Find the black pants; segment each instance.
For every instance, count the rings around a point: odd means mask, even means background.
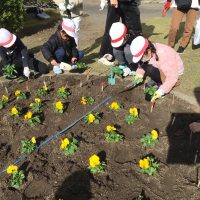
[[[103,57],[105,54],[109,54],[113,55],[113,49],[111,45],[111,39],[109,35],[109,31],[111,27],[112,24],[116,22],[120,21],[120,16],[119,9],[117,9],[110,5],[110,2],[108,2],[108,6],[107,17],[106,21],[105,30],[102,41],[100,50],[99,54],[99,58]]]

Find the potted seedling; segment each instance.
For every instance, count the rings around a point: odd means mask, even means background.
[[[106,126],[106,133],[104,135],[105,137],[105,141],[110,142],[119,142],[123,141],[123,136],[121,134],[117,133],[116,128],[113,126],[110,125]]]
[[[106,166],[105,162],[102,161],[101,163],[99,156],[95,154],[93,155],[89,158],[89,166],[88,168],[92,174],[100,173],[104,173],[105,171],[105,166]]]
[[[60,147],[62,151],[63,151],[66,156],[68,156],[72,155],[77,151],[78,147],[77,144],[78,146],[78,141],[74,138],[69,138],[71,139],[67,138],[63,138],[65,139],[61,140],[61,144]]]

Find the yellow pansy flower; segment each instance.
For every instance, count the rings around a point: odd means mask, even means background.
[[[35,103],[40,103],[41,101],[41,99],[39,98],[35,98]]]
[[[116,102],[112,102],[111,106],[109,107],[114,110],[119,110],[120,109],[120,105]]]
[[[4,102],[8,102],[8,96],[3,95],[2,98],[2,99]]]
[[[19,112],[16,107],[13,107],[11,110],[12,115],[18,115],[19,113]]]
[[[151,131],[152,139],[157,140],[158,138],[158,132],[155,130],[153,130]]]
[[[145,159],[139,161],[139,165],[141,169],[142,168],[148,169],[149,167],[149,160],[145,158]]]
[[[59,87],[59,92],[65,92],[65,87],[61,87],[60,89]]]
[[[115,131],[117,129],[113,126],[110,125],[106,126],[107,133],[108,132]]]
[[[24,117],[25,120],[33,118],[32,117],[32,112],[28,111]]]
[[[61,140],[61,147],[60,145],[61,149],[66,149],[66,148],[69,144],[70,142],[68,138],[63,139],[65,140]]]
[[[95,116],[93,114],[89,114],[88,119],[89,123],[93,123],[95,120]]]
[[[87,100],[84,98],[86,97],[82,97],[81,99],[81,103],[84,105],[88,104],[87,103]]]
[[[45,85],[44,84],[43,88],[46,92],[48,89],[49,88]]]
[[[135,117],[138,117],[138,109],[136,108],[130,108],[129,111],[129,113]]]
[[[18,167],[14,165],[10,165],[7,169],[7,173],[10,174],[11,174],[18,171]]]
[[[31,104],[28,106],[32,107],[33,105],[33,103],[29,103]]]
[[[90,167],[95,167],[99,165],[100,165],[100,158],[95,154],[89,158],[89,163]]]
[[[36,140],[34,136],[33,138],[32,136],[31,141],[33,144],[36,144]]]
[[[20,90],[16,90],[15,92],[15,96],[17,96],[21,94],[21,91]]]
[[[63,103],[61,101],[57,101],[59,102],[56,102],[55,106],[57,110],[63,110]]]

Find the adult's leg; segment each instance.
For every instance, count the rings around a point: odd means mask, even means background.
[[[80,31],[80,25],[81,17],[79,16],[72,19],[73,23],[74,21],[75,27],[75,32],[77,36],[75,39],[75,41],[78,48],[79,33]]]
[[[182,39],[181,40],[180,46],[184,48],[188,45],[193,29],[195,21],[196,23],[196,19],[198,12],[198,10],[196,9],[189,9],[187,13],[186,14],[186,19],[185,26]]]
[[[168,45],[173,48],[175,44],[175,42],[176,34],[179,28],[180,24],[180,23],[182,20],[185,13],[184,11],[180,10],[176,9],[178,8],[173,8],[171,23],[170,29],[168,35]]]

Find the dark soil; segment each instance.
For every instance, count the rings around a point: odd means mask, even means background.
[[[144,190],[146,196],[153,200],[173,200],[177,199],[186,200],[198,200],[200,195],[198,188],[195,185],[197,177],[197,165],[193,164],[195,153],[199,146],[198,135],[194,135],[189,146],[189,133],[188,124],[200,118],[199,114],[196,113],[191,106],[175,98],[175,103],[172,104],[172,96],[169,95],[157,102],[152,113],[150,111],[150,103],[144,100],[145,95],[141,87],[136,88],[132,91],[122,93],[117,95],[117,93],[125,87],[126,82],[122,80],[117,80],[116,86],[107,86],[103,93],[101,90],[101,82],[107,82],[107,77],[91,77],[90,82],[81,88],[79,86],[80,80],[85,80],[85,76],[73,75],[54,77],[50,80],[49,76],[33,80],[29,84],[30,99],[23,101],[15,101],[14,94],[15,89],[20,89],[26,91],[26,82],[18,85],[14,82],[10,82],[7,86],[11,100],[8,106],[0,111],[0,167],[1,171],[14,162],[20,155],[20,141],[35,136],[37,141],[41,142],[69,125],[104,99],[110,95],[114,96],[109,102],[97,109],[102,115],[100,125],[85,125],[82,121],[66,132],[59,138],[52,141],[40,149],[39,151],[32,154],[24,161],[20,163],[19,167],[25,171],[27,178],[22,188],[18,191],[8,188],[8,180],[9,176],[5,173],[0,174],[0,200],[56,200],[60,199],[69,200],[87,200],[91,199],[98,200],[132,200]],[[36,96],[34,90],[41,88],[45,79],[51,91],[47,96],[42,98],[44,105],[43,109],[44,119],[43,123],[34,128],[32,128],[24,122],[23,117],[16,119],[9,115],[10,110],[15,104],[26,109]],[[160,161],[159,173],[152,177],[140,173],[138,165],[139,159],[150,153],[156,156]],[[54,112],[52,104],[57,100],[56,91],[59,87],[64,86],[67,82],[72,94],[65,102],[66,108],[64,114],[58,114]],[[99,175],[91,175],[88,170],[88,159],[92,154],[97,154],[107,162],[106,173]],[[60,139],[71,136],[76,137],[79,141],[79,147],[77,152],[71,157],[66,157],[60,149]],[[111,124],[119,127],[119,132],[125,136],[125,141],[118,143],[108,143],[104,141],[103,133],[105,132],[105,126]],[[160,131],[159,143],[153,148],[147,149],[143,148],[140,142],[141,136],[156,128]],[[140,109],[140,119],[131,127],[123,120],[130,107],[136,107]],[[81,105],[80,100],[83,95],[95,97],[95,104],[91,106],[85,106]],[[117,101],[123,105],[123,109],[118,112],[109,110],[108,106],[113,101]],[[6,93],[3,86],[1,86],[0,96]],[[197,153],[197,164],[200,161]]]

